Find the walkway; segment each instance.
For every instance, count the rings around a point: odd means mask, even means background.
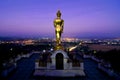
[[[12,75],[12,78],[11,76],[9,80],[30,80],[30,79],[32,76],[32,74],[34,70],[34,65],[35,59],[39,58],[39,54],[34,54],[29,58],[23,58],[19,61],[18,62],[17,66],[18,65],[16,72]]]
[[[108,75],[101,71],[97,68],[97,62],[92,61],[94,60],[88,59],[84,59],[84,65],[86,76],[86,80],[111,80],[110,76],[109,78]]]

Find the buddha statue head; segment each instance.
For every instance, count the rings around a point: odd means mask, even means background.
[[[61,13],[60,10],[58,10],[57,15],[57,17],[61,17]]]

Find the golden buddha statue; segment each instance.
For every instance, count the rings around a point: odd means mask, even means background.
[[[63,32],[64,20],[61,19],[61,13],[59,9],[57,13],[57,17],[54,21],[54,24],[56,37],[56,47],[57,49],[61,49],[61,35]]]

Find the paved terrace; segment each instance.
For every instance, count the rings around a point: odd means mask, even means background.
[[[48,80],[53,80],[53,78],[43,78],[44,77],[40,78],[42,77],[38,78],[35,78],[32,76],[34,71],[34,63],[35,59],[39,58],[39,54],[34,54],[29,58],[22,58],[20,61],[19,60],[17,64],[18,66],[15,72],[10,76],[8,80],[46,80],[50,79]],[[97,63],[93,61],[90,59],[84,59],[84,63],[85,69],[86,77],[82,77],[70,78],[59,78],[61,80],[61,79],[64,80],[111,80],[111,78],[106,75],[106,74],[101,71],[97,69]],[[54,79],[58,80],[58,78],[55,78]]]

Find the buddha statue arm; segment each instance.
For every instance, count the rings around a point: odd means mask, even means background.
[[[54,24],[54,27],[56,27],[56,21],[54,19],[54,23],[53,21]]]

